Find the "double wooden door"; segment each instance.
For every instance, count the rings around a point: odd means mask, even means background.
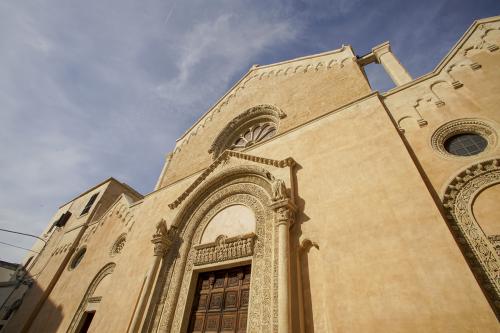
[[[246,332],[248,307],[250,287],[250,265],[225,270],[221,270],[212,272],[201,273],[198,278],[197,287],[194,299],[188,332],[231,332],[236,333]]]

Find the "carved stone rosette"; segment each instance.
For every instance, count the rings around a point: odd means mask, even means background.
[[[458,242],[462,247],[468,259],[473,271],[477,274],[483,288],[494,304],[496,313],[500,314],[500,260],[494,245],[484,233],[476,221],[472,212],[472,204],[479,193],[486,188],[496,184],[500,183],[500,162],[497,158],[470,167],[458,175],[448,186],[444,195],[443,203],[446,211],[448,222]]]
[[[497,134],[493,127],[485,121],[479,119],[469,118],[465,118],[463,119],[457,119],[446,123],[437,128],[431,138],[431,145],[434,150],[447,157],[458,158],[464,158],[464,156],[452,155],[445,149],[444,144],[446,140],[456,135],[466,133],[474,133],[483,137],[488,143],[485,151],[489,151],[497,146]]]
[[[195,252],[193,265],[200,265],[241,258],[251,256],[253,255],[253,251],[255,235],[254,233],[230,238],[223,236],[217,237],[216,242],[205,244],[194,246]]]

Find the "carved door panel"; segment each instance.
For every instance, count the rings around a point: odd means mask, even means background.
[[[204,332],[208,333],[223,332],[241,333],[246,332],[248,307],[250,284],[250,265],[229,269],[203,273],[199,275],[192,310],[188,332]]]

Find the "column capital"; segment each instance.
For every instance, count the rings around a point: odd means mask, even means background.
[[[379,64],[380,62],[380,58],[383,54],[392,52],[390,44],[388,41],[385,42],[376,46],[372,48],[372,52],[375,56],[376,59]]]
[[[270,206],[275,212],[276,219],[275,220],[276,225],[280,225],[285,224],[290,227],[294,224],[295,218],[296,207],[291,201],[286,199],[286,200],[279,201]]]
[[[177,227],[171,226],[169,230],[166,223],[163,219],[156,225],[156,232],[153,234],[151,242],[154,244],[154,256],[158,256],[163,257],[167,253],[173,242],[175,236],[177,232]]]

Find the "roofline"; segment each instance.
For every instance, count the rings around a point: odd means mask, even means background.
[[[21,265],[17,263],[7,262],[9,261],[0,260],[0,267],[6,268],[10,268],[14,270],[21,266]]]
[[[500,15],[481,19],[475,20],[463,34],[446,55],[442,59],[431,72],[429,72],[407,83],[400,86],[397,86],[389,90],[382,94],[383,98],[405,89],[415,84],[419,83],[440,73],[444,68],[471,36],[475,31],[477,27],[481,24],[492,22],[500,20]]]
[[[94,186],[70,200],[59,206],[59,210],[60,209],[79,198],[85,195],[99,187],[109,182],[115,182],[131,191],[135,195],[139,197],[141,200],[144,196],[128,185],[119,181],[113,177],[110,177]]]
[[[342,44],[341,48],[314,54],[295,58],[274,63],[265,65],[255,65],[251,66],[247,72],[232,86],[227,90],[225,94],[216,101],[205,113],[176,140],[176,144],[174,149],[177,148],[177,144],[187,136],[208,114],[220,103],[246,78],[252,72],[256,70],[265,69],[285,64],[304,60],[327,55],[332,54],[343,52],[347,48],[352,49],[351,45],[347,44],[347,45]]]

